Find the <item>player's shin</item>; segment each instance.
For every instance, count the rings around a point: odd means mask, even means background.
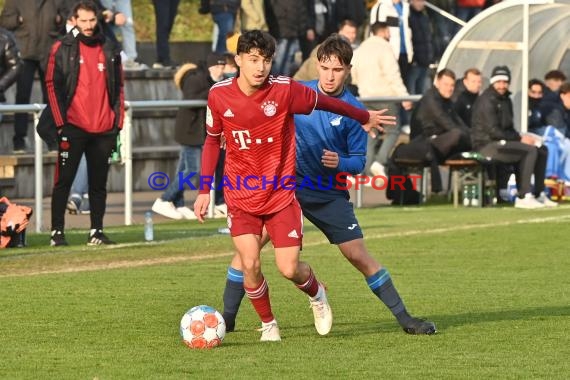
[[[270,302],[268,285],[264,277],[262,275],[262,281],[257,285],[253,287],[248,287],[244,286],[245,293],[248,297],[257,313],[262,321],[263,322],[268,323],[274,320]]]
[[[223,315],[226,325],[226,332],[230,332],[234,331],[236,318],[240,305],[245,293],[243,282],[243,273],[239,270],[232,267],[228,268],[226,285],[224,291],[223,297],[224,309]]]

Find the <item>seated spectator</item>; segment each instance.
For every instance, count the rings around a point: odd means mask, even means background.
[[[454,110],[454,103],[450,100],[454,90],[456,78],[454,72],[449,69],[443,69],[436,74],[435,87],[428,90],[416,106],[412,120],[410,138],[422,137],[431,143],[434,148],[435,158],[441,163],[447,158],[454,154],[471,149],[469,128],[467,126]]]
[[[557,104],[558,100],[558,95],[561,85],[567,80],[566,75],[562,71],[558,70],[551,70],[545,74],[544,80],[545,86],[543,100],[546,103],[552,102]]]
[[[545,86],[543,82],[538,79],[530,79],[528,87],[528,130],[533,133],[540,135],[542,135],[544,131],[543,127],[544,127],[542,111],[542,102],[544,91]]]
[[[410,139],[416,143],[423,141],[429,145],[428,151],[432,151],[432,191],[439,192],[442,188],[438,165],[442,163],[448,158],[458,153],[471,149],[469,128],[456,113],[451,98],[454,90],[456,78],[454,72],[448,69],[442,69],[436,76],[435,87],[428,90],[416,106],[412,115]]]
[[[466,70],[462,79],[457,81],[454,93],[451,100],[455,103],[455,111],[467,126],[471,128],[471,121],[472,107],[480,93],[482,86],[482,75],[478,68],[471,68]]]
[[[527,135],[522,136],[514,129],[513,112],[513,106],[510,97],[509,87],[511,76],[509,68],[505,66],[497,66],[493,70],[490,80],[490,85],[477,99],[473,107],[471,133],[473,148],[477,150],[483,155],[501,164],[515,164],[517,168],[517,180],[518,196],[515,200],[515,208],[531,209],[556,206],[557,203],[550,201],[544,194],[544,184],[547,154],[547,149],[542,146],[538,148],[539,142]],[[531,190],[531,175],[535,175],[534,191]]]
[[[548,126],[552,126],[556,128],[564,135],[570,139],[570,82],[567,82],[562,84],[560,88],[557,102],[553,102],[548,104],[543,107],[543,114],[544,120],[543,125]]]

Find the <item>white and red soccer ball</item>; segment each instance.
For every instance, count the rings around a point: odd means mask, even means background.
[[[205,305],[200,305],[191,308],[183,316],[180,322],[180,333],[183,341],[189,348],[196,349],[206,349],[220,346],[225,336],[226,328],[225,322],[221,314],[212,307]]]

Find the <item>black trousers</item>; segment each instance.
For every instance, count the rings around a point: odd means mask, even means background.
[[[178,7],[180,0],[153,0],[156,23],[156,40],[157,62],[164,63],[171,61],[169,45],[169,39],[177,12]]]
[[[52,230],[64,231],[66,206],[70,191],[81,157],[85,153],[87,164],[89,190],[91,229],[102,229],[106,203],[107,192],[106,187],[111,154],[116,145],[116,133],[106,134],[97,134],[89,133],[77,127],[68,124],[63,127],[58,137],[59,142],[57,167],[55,173],[51,210],[52,214]]]
[[[45,74],[40,64],[40,61],[34,60],[22,59],[23,64],[17,80],[15,100],[16,104],[29,104],[30,102],[35,73],[38,71],[42,90],[43,102],[47,104],[47,99],[45,87],[44,74]],[[29,119],[29,114],[25,113],[16,113],[15,118],[13,143],[15,148],[23,148],[24,143],[24,139],[27,135]]]
[[[534,173],[534,195],[537,196],[544,191],[544,183],[548,152],[547,148],[543,145],[541,148],[516,141],[508,141],[503,144],[497,141],[488,144],[480,149],[480,153],[485,156],[491,157],[496,162],[515,165],[517,169],[517,186],[520,197],[531,192],[531,177]]]

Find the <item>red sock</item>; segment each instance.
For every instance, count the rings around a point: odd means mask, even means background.
[[[268,286],[266,280],[262,276],[262,282],[256,287],[252,288],[244,287],[245,292],[252,304],[257,313],[262,321],[266,323],[271,322],[274,318],[271,308]]]
[[[304,283],[295,285],[298,287],[298,288],[307,294],[311,297],[314,297],[318,293],[319,283],[316,278],[311,268],[309,268],[310,270],[310,274],[308,278]]]

